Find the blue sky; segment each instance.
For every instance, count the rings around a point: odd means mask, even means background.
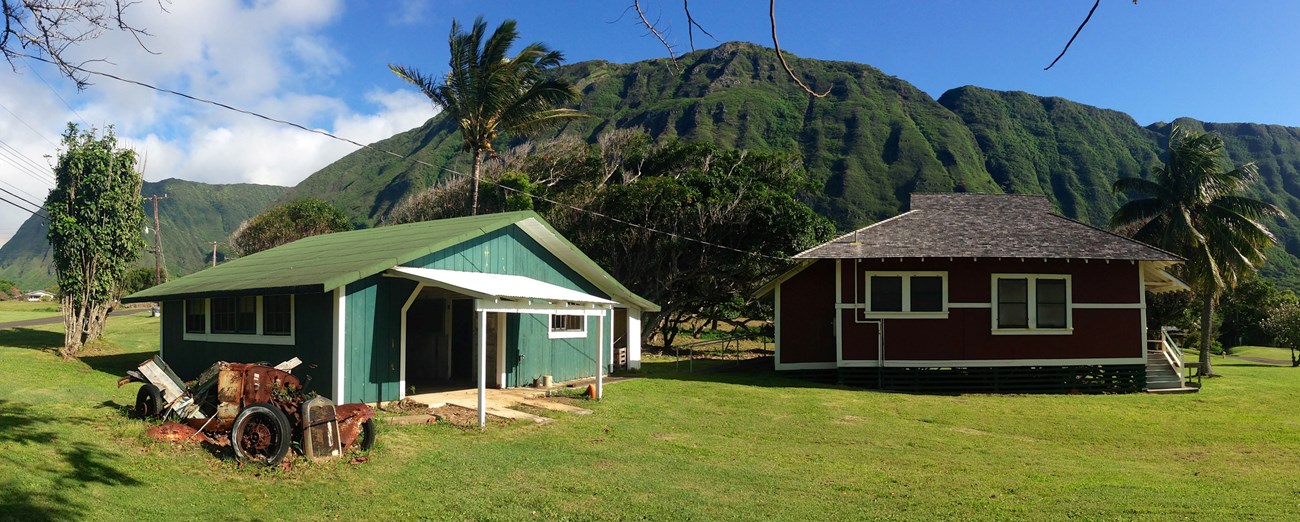
[[[1300,107],[1292,101],[1300,49],[1293,27],[1300,18],[1300,3],[1289,1],[1212,2],[1201,0],[1105,0],[1070,52],[1052,71],[1043,71],[1091,7],[1092,0],[901,1],[777,1],[780,40],[787,51],[800,56],[867,63],[914,84],[935,97],[954,87],[969,85],[1055,96],[1129,113],[1142,125],[1183,116],[1218,122],[1248,121],[1300,126]],[[205,0],[172,2],[164,13],[149,1],[133,5],[131,16],[155,35],[144,42],[160,54],[148,54],[126,35],[108,34],[74,51],[80,58],[105,60],[94,68],[320,128],[363,142],[372,142],[418,125],[435,113],[426,100],[387,71],[387,63],[411,64],[436,75],[445,72],[447,35],[452,18],[467,23],[482,14],[493,27],[505,18],[517,18],[524,41],[545,41],[573,61],[596,59],[625,62],[666,56],[667,51],[639,25],[628,1],[487,1]],[[292,185],[355,148],[322,137],[103,78],[81,93],[42,65],[19,60],[16,71],[0,68],[0,182],[42,199],[49,186],[37,173],[14,165],[49,164],[61,129],[69,120],[99,127],[114,124],[120,137],[148,160],[144,176],[150,181],[173,177],[216,183],[248,182]],[[721,41],[748,41],[770,46],[766,1],[693,0],[693,15]],[[685,16],[679,1],[642,0],[647,16],[658,22],[679,53],[688,50]],[[0,240],[11,234],[27,213],[0,204]],[[697,31],[696,47],[711,48],[717,43]]]

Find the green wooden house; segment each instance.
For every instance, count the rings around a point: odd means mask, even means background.
[[[307,380],[309,388],[343,403],[401,400],[410,390],[480,385],[497,388],[528,386],[549,376],[556,382],[605,374],[620,367],[639,368],[641,314],[659,311],[655,304],[629,291],[532,211],[455,218],[316,236],[260,252],[130,295],[123,302],[161,302],[161,355],[183,379],[193,378],[216,361],[275,363],[297,357],[305,363],[294,372]]]

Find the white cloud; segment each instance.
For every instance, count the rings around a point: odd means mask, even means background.
[[[362,100],[349,100],[332,90],[339,76],[349,74],[349,61],[328,36],[329,25],[338,22],[344,8],[340,0],[206,0],[168,3],[164,13],[151,3],[134,4],[129,13],[132,21],[152,34],[142,42],[157,55],[146,51],[130,35],[114,31],[76,49],[76,59],[109,61],[88,63],[86,67],[328,131],[367,144],[422,124],[435,113],[428,100],[412,90],[386,91],[371,87]],[[12,73],[0,70],[0,101],[39,130],[35,134],[0,109],[0,139],[33,158],[56,154],[58,137],[67,121],[85,122],[94,127],[114,125],[123,144],[135,148],[145,161],[145,176],[150,182],[173,177],[212,183],[257,183],[293,185],[357,147],[312,133],[107,78],[92,77],[93,86],[79,93],[50,69],[41,68],[41,73],[75,109],[75,114],[29,70]],[[15,171],[0,159],[0,178],[43,198],[48,187]],[[6,239],[29,214],[0,203],[0,239]],[[402,4],[402,20],[418,20],[424,16],[424,5]]]

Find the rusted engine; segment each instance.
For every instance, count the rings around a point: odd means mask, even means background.
[[[188,425],[220,441],[227,435],[236,458],[272,464],[278,463],[288,454],[294,441],[299,441],[304,455],[314,459],[336,457],[355,447],[364,451],[374,443],[373,407],[363,404],[335,406],[330,399],[303,392],[301,382],[290,371],[300,363],[296,358],[276,366],[253,364],[217,362],[191,383],[183,383],[159,356],[142,363],[119,382],[119,386],[132,382],[144,382],[136,396],[135,412],[142,417],[175,416]]]

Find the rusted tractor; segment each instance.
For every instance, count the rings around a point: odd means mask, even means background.
[[[314,459],[338,456],[355,447],[363,451],[372,447],[375,437],[372,408],[364,404],[335,406],[329,399],[303,392],[300,380],[289,372],[300,363],[296,358],[273,367],[267,365],[217,362],[191,383],[182,382],[159,357],[155,356],[127,374],[118,384],[144,382],[138,392],[134,410],[139,417],[178,417],[181,422],[200,431],[219,444],[229,442],[237,459],[259,462],[270,465],[278,463],[288,454],[294,441],[298,441],[303,454]]]

